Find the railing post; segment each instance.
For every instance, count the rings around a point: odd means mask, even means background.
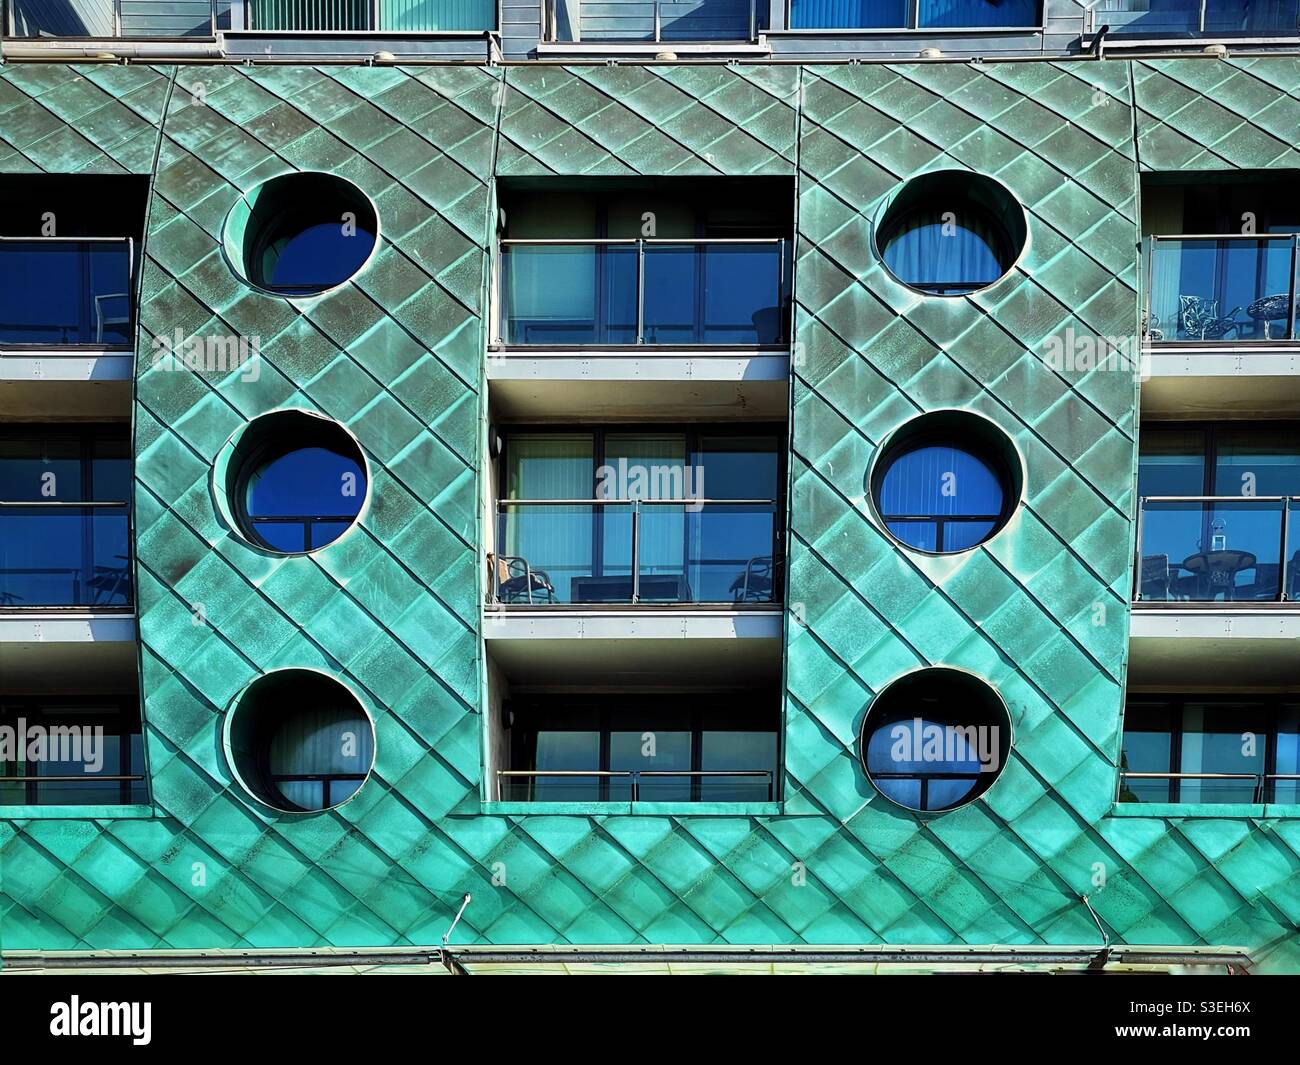
[[[121,0],[114,0],[114,37],[122,37],[121,6]]]
[[[1141,601],[1141,575],[1142,541],[1145,497],[1139,497],[1135,533],[1135,565],[1133,602]]]
[[[632,533],[631,556],[632,585],[631,596],[633,605],[639,603],[639,582],[640,516],[641,512],[639,499],[632,499]]]
[[[1200,0],[1199,23],[1199,32],[1204,33],[1205,31],[1206,12],[1207,0]]]
[[[644,306],[645,242],[643,238],[638,238],[637,245],[638,262],[637,267],[637,307],[636,342],[639,346],[644,343]]]
[[[1297,293],[1296,288],[1296,274],[1298,258],[1297,252],[1300,241],[1300,234],[1293,233],[1292,238],[1290,283],[1288,293],[1289,302],[1288,313],[1288,328],[1287,339],[1295,339],[1296,308]]]
[[[653,29],[654,35],[654,42],[658,44],[661,40],[661,30],[662,32],[660,5],[659,0],[655,0],[654,9],[654,25]]]
[[[1279,602],[1288,600],[1287,586],[1289,562],[1288,553],[1288,548],[1290,541],[1290,527],[1291,497],[1283,497],[1281,502],[1282,508],[1280,561],[1279,572]]]
[[[778,242],[778,254],[779,258],[778,273],[777,307],[778,313],[778,343],[786,343],[786,321],[784,315],[784,301],[786,280],[784,254],[785,240],[782,236]],[[793,306],[790,312],[793,316]]]
[[[750,0],[749,36],[749,40],[754,43],[757,39],[757,0]]]

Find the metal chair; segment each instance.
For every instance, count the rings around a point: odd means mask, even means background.
[[[553,585],[545,570],[533,569],[523,556],[495,556],[489,552],[488,559],[489,565],[493,568],[497,600],[506,603],[526,602],[531,605],[538,601],[548,604],[559,602]]]
[[[1181,332],[1195,339],[1206,340],[1223,340],[1229,332],[1239,331],[1241,323],[1236,320],[1236,314],[1244,308],[1237,306],[1226,316],[1219,316],[1219,300],[1196,296],[1179,295],[1179,323]]]
[[[744,571],[731,584],[729,590],[733,595],[733,603],[754,602],[768,602],[772,601],[773,583],[773,557],[769,555],[752,557],[748,562]]]

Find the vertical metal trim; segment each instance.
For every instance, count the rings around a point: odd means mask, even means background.
[[[631,557],[632,583],[632,602],[635,606],[639,602],[639,572],[640,528],[641,508],[639,499],[632,499],[632,534]]]

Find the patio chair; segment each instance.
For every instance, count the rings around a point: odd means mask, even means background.
[[[520,556],[497,556],[488,553],[489,566],[494,569],[497,599],[504,603],[526,602],[532,604],[539,601],[550,605],[558,602],[553,584],[544,570],[533,569],[525,558]]]
[[[1235,315],[1243,309],[1237,306],[1226,316],[1220,316],[1218,310],[1220,301],[1197,296],[1179,295],[1179,320],[1180,330],[1189,337],[1202,340],[1220,340],[1225,338],[1229,332],[1238,331],[1241,323],[1237,321]]]
[[[772,601],[773,585],[773,557],[769,555],[752,557],[746,565],[745,569],[731,584],[729,590],[733,595],[733,603],[754,602],[768,602]]]
[[[1139,582],[1139,590],[1142,600],[1166,601],[1170,598],[1171,578],[1168,554],[1156,554],[1142,557],[1141,562]]]

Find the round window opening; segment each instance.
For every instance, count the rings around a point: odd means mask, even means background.
[[[227,256],[234,270],[251,284],[278,295],[297,297],[315,295],[346,282],[367,263],[375,248],[379,223],[373,204],[359,188],[342,178],[322,173],[291,173],[272,178],[250,191],[232,209],[225,225],[224,243]]]
[[[874,787],[888,799],[910,810],[933,813],[955,809],[978,798],[994,783],[1004,768],[1011,748],[1011,724],[1005,705],[995,690],[983,680],[959,670],[939,667],[912,672],[891,683],[874,698],[864,719],[860,739],[862,764]]]
[[[299,554],[323,548],[338,539],[353,526],[365,500],[368,482],[364,458],[354,438],[337,422],[299,410],[269,413],[250,424],[236,440],[227,470],[226,496],[235,521],[246,538],[256,545],[281,554]]]
[[[261,676],[244,689],[227,714],[223,740],[230,766],[239,783],[256,799],[275,810],[292,813],[322,811],[338,806],[353,796],[368,777],[374,762],[375,735],[372,721],[353,693],[343,684],[324,674],[305,669],[283,669]]]
[[[869,494],[878,517],[890,534],[907,547],[936,555],[967,551],[990,539],[1005,526],[1018,505],[1022,484],[1021,464],[1011,440],[999,428],[979,416],[962,412],[938,412],[917,418],[900,429],[884,445],[870,475]]]
[[[890,201],[876,229],[877,250],[891,274],[905,285],[930,295],[960,296],[988,286],[1007,274],[1019,257],[1028,238],[1023,208],[1002,184],[986,176],[963,171],[939,171],[919,176],[908,182]]]

